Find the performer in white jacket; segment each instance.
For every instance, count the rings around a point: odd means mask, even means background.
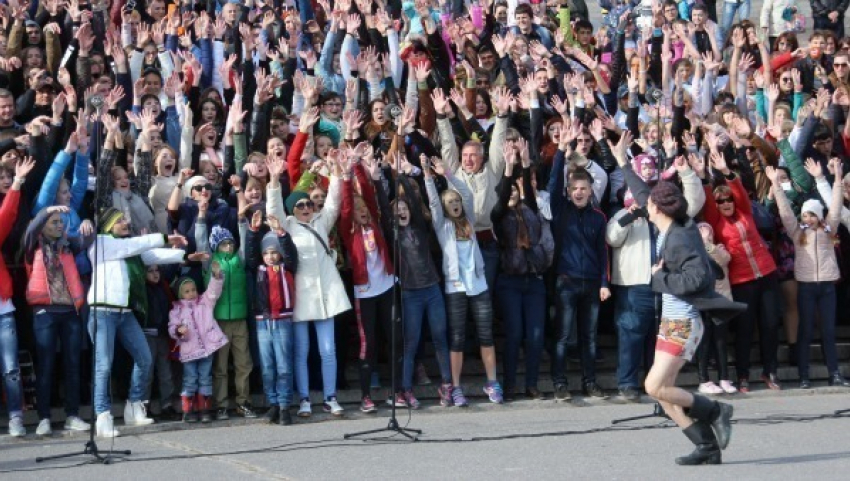
[[[144,286],[145,278],[145,265],[181,263],[185,255],[184,250],[161,248],[167,245],[174,247],[185,246],[187,242],[183,236],[155,234],[131,237],[129,223],[122,212],[114,208],[108,208],[99,218],[100,233],[89,250],[89,256],[94,267],[92,282],[87,298],[91,309],[88,327],[93,341],[96,334],[95,367],[95,393],[94,408],[97,415],[96,430],[99,437],[115,437],[120,434],[114,428],[109,395],[109,384],[116,336],[134,359],[134,367],[124,417],[126,425],[148,425],[154,421],[146,416],[143,400],[151,365],[151,356],[144,334],[135,315],[146,315],[147,304]]]

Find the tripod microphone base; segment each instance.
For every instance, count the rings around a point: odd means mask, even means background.
[[[845,409],[841,410],[837,410],[834,412],[834,416],[842,416],[847,414],[850,413],[850,409]]]
[[[657,417],[664,418],[670,420],[670,417],[666,413],[663,408],[658,402],[654,406],[653,412],[649,414],[642,415],[624,418],[612,420],[611,424],[614,425],[626,422]]]
[[[88,462],[92,463],[111,464],[113,460],[113,455],[119,455],[126,456],[131,455],[131,450],[126,450],[106,451],[104,454],[99,450],[95,441],[90,439],[86,443],[82,452],[70,453],[35,458],[36,463],[79,456],[91,456],[95,457]]]
[[[350,439],[355,437],[371,435],[387,431],[399,434],[414,442],[418,440],[418,436],[422,434],[422,430],[400,427],[396,418],[395,417],[391,417],[386,428],[376,429],[353,433],[345,434],[343,439]],[[385,440],[387,438],[380,438],[381,440]],[[367,441],[371,439],[366,439],[363,441]]]

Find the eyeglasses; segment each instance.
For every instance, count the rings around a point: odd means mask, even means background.
[[[209,184],[201,185],[196,185],[191,188],[195,191],[200,192],[205,189],[209,191],[213,191],[213,185],[208,183]]]
[[[328,102],[323,105],[330,107],[342,107],[342,103],[340,102]]]
[[[720,205],[725,204],[734,203],[734,200],[730,197],[725,197],[723,198],[718,198],[715,200],[716,204]]]
[[[312,208],[314,207],[314,203],[312,201],[308,200],[306,201],[301,201],[295,204],[294,208],[296,209],[307,208]]]

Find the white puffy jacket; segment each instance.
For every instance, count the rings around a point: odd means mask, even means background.
[[[116,238],[109,235],[98,235],[95,241],[89,249],[88,254],[94,268],[91,287],[87,297],[88,305],[106,305],[116,307],[129,307],[129,299],[130,283],[128,269],[125,259],[140,255],[145,265],[153,265],[179,263],[183,261],[186,252],[180,249],[163,248],[165,244],[165,237],[161,234],[151,234],[147,235],[127,238]]]

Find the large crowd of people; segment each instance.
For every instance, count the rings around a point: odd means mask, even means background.
[[[759,20],[749,21],[750,2],[600,0],[602,23],[591,24],[585,0],[295,0],[9,0],[0,5],[0,347],[10,435],[25,436],[19,346],[35,352],[36,434],[50,435],[53,391],[61,383],[65,430],[89,430],[79,413],[80,394],[91,381],[97,436],[119,436],[112,414],[112,385],[121,387],[125,425],[151,424],[148,403],[156,383],[159,410],[192,423],[262,415],[283,425],[312,414],[311,377],[320,379],[321,409],[338,417],[345,413],[337,398],[346,363],[357,359],[362,412],[375,412],[374,377],[391,341],[399,346],[388,404],[419,409],[414,390],[424,343],[433,344],[440,406],[469,406],[463,383],[465,354],[481,355],[488,401],[499,404],[517,398],[569,400],[573,392],[604,398],[596,373],[600,321],[616,328],[618,396],[636,402],[643,390],[660,400],[670,395],[669,379],[647,375],[655,353],[666,363],[697,361],[701,394],[747,393],[754,379],[777,391],[781,328],[802,388],[810,388],[812,332],[817,325],[830,385],[850,386],[841,373],[836,346],[837,299],[846,298],[850,256],[850,120],[850,39],[844,37],[845,1],[812,0],[813,25],[808,30],[793,1],[765,0]],[[708,424],[732,415],[701,396],[674,405],[691,406],[688,438],[715,447],[694,459],[711,462],[728,441],[728,431],[712,441]],[[270,410],[260,414],[251,404],[251,388],[261,383]],[[581,386],[568,385],[565,365],[571,358],[581,366]],[[539,380],[544,350],[552,361],[550,385]],[[750,373],[755,344],[761,373]],[[698,231],[703,251],[688,250]]]

